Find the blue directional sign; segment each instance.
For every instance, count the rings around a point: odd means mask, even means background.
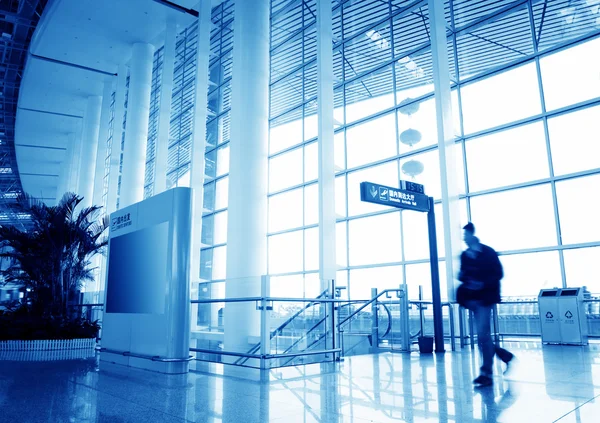
[[[367,182],[360,183],[361,193],[361,200],[367,202],[405,209],[408,209],[423,212],[429,212],[429,201],[428,196],[421,194],[391,187]]]

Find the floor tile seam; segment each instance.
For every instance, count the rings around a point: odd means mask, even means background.
[[[141,404],[137,402],[119,396],[99,389],[85,384],[80,382],[74,381],[69,381],[72,383],[89,389],[108,396],[119,399],[128,403],[148,409],[183,421],[189,423],[195,423],[194,421],[189,419],[172,414],[149,406],[145,404]]]
[[[600,397],[600,393],[599,395],[597,395],[584,402],[567,413],[563,415],[556,420],[555,420],[551,423],[555,423],[558,422],[567,416],[571,414],[582,407]]]

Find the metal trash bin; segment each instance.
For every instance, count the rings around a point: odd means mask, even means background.
[[[587,317],[585,309],[584,296],[583,288],[566,288],[560,290],[558,301],[559,317],[561,340],[561,344],[582,345],[588,345],[588,332]]]
[[[561,337],[559,318],[559,306],[558,304],[560,289],[543,289],[539,291],[538,300],[538,305],[541,328],[542,340],[543,343],[547,343],[560,344],[562,340]]]

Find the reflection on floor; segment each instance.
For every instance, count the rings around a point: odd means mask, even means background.
[[[124,367],[95,360],[62,362],[0,362],[0,422],[7,422],[241,422],[426,422],[598,422],[600,414],[600,344],[587,347],[543,346],[535,342],[504,343],[518,356],[518,364],[505,376],[497,363],[494,387],[474,389],[471,383],[478,370],[478,356],[469,349],[459,352],[425,356],[414,354],[385,353],[347,358],[337,368],[328,365],[281,369],[269,373],[269,381],[260,382],[228,376],[222,366],[212,366],[211,373],[195,371],[187,375],[168,376]]]

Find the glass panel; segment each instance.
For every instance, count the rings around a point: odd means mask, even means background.
[[[408,210],[403,210],[402,213],[404,260],[408,261],[425,259],[429,259],[430,255],[429,248],[429,239],[427,219],[427,214],[425,213]],[[436,221],[437,249],[439,258],[443,258],[445,254],[444,247],[444,232],[442,206],[440,202],[434,206]]]
[[[299,108],[277,119],[270,122],[269,139],[269,153],[273,154],[298,144],[302,142],[303,125],[302,118],[302,109]]]
[[[227,237],[228,211],[217,213],[214,216],[214,244],[223,244],[227,242]]]
[[[347,251],[348,247],[347,240],[347,230],[346,228],[347,222],[340,222],[336,224],[336,264],[340,267],[347,267],[348,262],[347,257]]]
[[[268,215],[269,225],[269,232],[277,232],[302,226],[303,218],[303,210],[302,206],[303,202],[302,193],[302,188],[269,197],[269,211]]]
[[[306,226],[310,225],[317,224],[319,219],[319,212],[318,205],[319,207],[318,192],[318,184],[314,184],[304,187],[304,225]]]
[[[540,63],[546,109],[552,110],[594,98],[600,97],[600,80],[598,76],[600,72],[600,37],[548,56],[542,57]]]
[[[600,168],[600,138],[598,134],[597,127],[600,120],[600,106],[593,107],[548,119],[548,127],[553,166],[555,175],[562,175],[596,168]]]
[[[318,122],[317,105],[317,101],[313,100],[305,106],[304,117],[304,140],[309,140],[318,137]]]
[[[212,280],[220,280],[225,279],[226,275],[226,255],[227,250],[225,245],[220,247],[213,248],[213,259]]]
[[[270,278],[270,297],[304,298],[304,275],[298,275],[274,276]]]
[[[398,131],[399,149],[401,154],[407,153],[413,149],[418,149],[437,144],[437,131],[435,103],[435,99],[431,98],[420,102],[412,103],[398,109]],[[411,98],[405,98],[403,102],[409,102]]]
[[[430,262],[425,263],[411,264],[405,266],[406,278],[406,283],[408,286],[408,297],[411,299],[418,299],[419,286],[423,286],[423,299],[432,301],[432,292],[431,271]],[[440,292],[443,300],[448,297],[446,278],[445,276],[446,268],[444,261],[439,261],[438,266],[440,278]]]
[[[504,277],[501,283],[501,293],[503,297],[524,296],[537,297],[540,289],[562,287],[559,253],[554,251],[524,254],[512,255],[501,255],[500,259],[503,266],[504,273]]]
[[[213,260],[212,262],[213,254],[213,249],[211,248],[209,249],[201,250],[200,265],[200,279],[205,280],[212,280],[212,276]]]
[[[216,182],[216,191],[215,210],[224,209],[222,208],[227,208],[228,202],[228,177],[220,179]]]
[[[543,122],[538,122],[466,141],[465,145],[468,165],[469,190],[473,192],[535,180],[549,177],[549,171]]]
[[[304,271],[319,270],[319,228],[312,228],[304,231]]]
[[[229,173],[229,169],[230,159],[229,154],[230,152],[229,147],[229,143],[225,146],[221,147],[217,150],[217,163],[216,176],[218,177]]]
[[[317,142],[312,142],[314,143],[309,144],[304,147],[304,182],[308,182],[313,181],[318,179],[318,147]]]
[[[379,292],[388,289],[398,288],[399,285],[403,283],[402,266],[386,266],[384,267],[379,267],[351,270],[348,291],[349,289],[348,298],[352,300],[368,300],[372,298],[371,292],[371,288],[377,288]]]
[[[268,250],[269,272],[271,274],[275,273],[298,272],[303,270],[303,230],[271,236],[268,237]]]
[[[213,150],[205,154],[205,174],[204,181],[207,182],[215,178],[217,170],[217,166],[216,162],[217,158],[217,151]]]
[[[369,75],[347,84],[345,89],[346,101],[346,123],[350,123],[365,117],[373,115],[380,111],[390,108],[394,106],[393,86],[392,77],[392,67],[388,66]]]
[[[270,159],[269,164],[269,192],[275,192],[292,186],[301,184],[303,181],[303,151],[301,147],[290,152],[285,153]]]
[[[353,216],[388,209],[388,207],[364,202],[360,201],[360,183],[365,181],[382,184],[390,186],[397,186],[398,182],[398,172],[397,161],[393,161],[387,163],[358,171],[352,172],[348,174],[348,204],[349,216]]]
[[[472,197],[471,202],[471,218],[476,228],[476,235],[486,244],[499,251],[552,246],[557,244],[553,203],[550,184],[546,184],[531,187]]]
[[[563,252],[567,286],[576,287],[587,286],[588,290],[595,294],[600,294],[600,280],[597,276],[600,272],[600,247],[594,247],[592,248],[584,248],[568,250],[564,250]]]
[[[521,66],[467,85],[461,88],[464,131],[466,135],[472,133],[522,119],[537,114],[541,113],[541,106],[536,68],[534,62]]]
[[[336,172],[338,172],[346,169],[345,160],[345,154],[344,131],[340,131],[334,135],[334,160]]]
[[[202,222],[201,243],[206,246],[210,246],[214,244],[214,215],[211,215],[202,217]]]
[[[216,183],[212,182],[204,185],[203,202],[203,213],[211,213],[215,208],[215,184]]]
[[[396,141],[395,118],[393,112],[386,115],[352,127],[346,130],[346,135],[347,157],[348,167],[351,168],[395,156],[397,153]]]
[[[596,241],[600,240],[600,219],[597,218],[600,214],[600,206],[597,201],[591,200],[591,197],[597,195],[600,184],[600,174],[591,176],[561,181],[556,183],[556,192],[558,204],[562,241],[563,244],[571,244]]]
[[[401,261],[400,222],[400,218],[398,213],[394,212],[349,221],[349,251],[350,265],[354,266],[372,264],[381,264]]]

